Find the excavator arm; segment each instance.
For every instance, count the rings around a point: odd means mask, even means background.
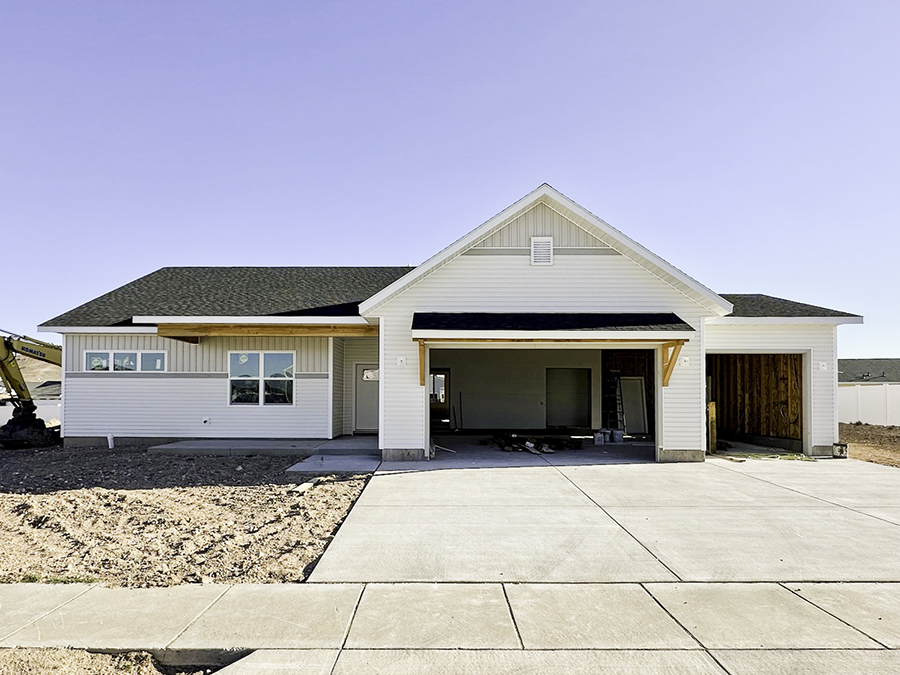
[[[0,380],[9,392],[15,409],[9,422],[0,428],[0,445],[7,447],[24,447],[54,443],[54,434],[48,431],[45,424],[35,414],[36,408],[16,358],[20,354],[56,365],[62,365],[62,350],[60,346],[1,330],[6,335],[0,341]]]

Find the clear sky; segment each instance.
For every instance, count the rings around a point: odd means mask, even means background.
[[[856,0],[467,1],[179,1],[0,0],[0,224],[4,283],[0,298],[0,328],[33,334],[36,324],[165,265],[417,265],[545,181],[709,287],[721,293],[764,293],[865,315],[866,324],[839,329],[841,357],[900,357],[900,270],[900,2]]]

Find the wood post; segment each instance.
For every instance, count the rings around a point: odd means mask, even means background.
[[[716,454],[717,444],[717,429],[716,406],[716,402],[712,401],[707,403],[708,446],[708,454]]]

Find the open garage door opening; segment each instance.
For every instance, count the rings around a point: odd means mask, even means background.
[[[799,354],[709,354],[707,358],[707,397],[710,403],[710,445],[720,441],[746,443],[797,452],[804,451],[803,355]]]
[[[621,434],[607,433],[606,438],[622,452],[637,442],[648,456],[654,452],[655,410],[655,351],[651,349],[438,349],[430,349],[429,396],[430,429],[438,444],[448,443],[451,437],[482,437],[484,443],[494,446],[514,445],[518,443],[498,443],[497,438],[532,438],[539,445],[557,440],[561,446],[565,439],[578,439],[582,448],[594,448],[594,436],[603,429],[616,430]]]

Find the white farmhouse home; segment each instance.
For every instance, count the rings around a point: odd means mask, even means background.
[[[46,322],[40,329],[64,334],[63,434],[67,444],[96,443],[110,434],[127,439],[236,438],[328,438],[348,434],[376,433],[384,459],[429,458],[437,431],[521,431],[623,429],[627,434],[654,441],[657,461],[702,461],[707,445],[707,402],[716,402],[718,436],[778,445],[810,454],[830,454],[837,437],[836,329],[839,324],[862,322],[859,316],[761,295],[718,295],[545,184],[416,268],[163,268]]]

